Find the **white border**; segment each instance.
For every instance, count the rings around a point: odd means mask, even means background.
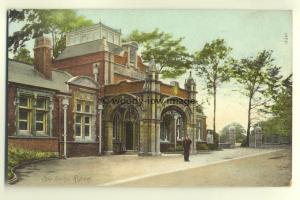
[[[48,189],[44,188],[24,189],[19,188],[17,189],[3,187],[4,172],[4,138],[5,128],[4,124],[5,116],[5,95],[1,95],[0,104],[0,123],[2,139],[0,141],[0,161],[1,165],[0,172],[1,187],[0,199],[20,199],[24,200],[29,199],[31,200],[36,199],[84,199],[88,198],[99,199],[107,198],[112,199],[153,199],[157,198],[162,199],[216,199],[221,200],[234,199],[270,199],[274,200],[279,199],[296,199],[296,192],[299,187],[299,171],[300,167],[298,161],[300,142],[299,128],[294,126],[293,143],[293,182],[292,187],[288,188],[184,188],[186,189],[178,188],[169,189],[163,188],[149,189],[141,188],[127,188],[123,189],[109,188],[80,188],[76,189],[68,188],[54,188]],[[299,116],[299,105],[295,102],[299,102],[299,69],[300,65],[299,58],[299,40],[299,22],[300,14],[299,1],[295,0],[283,0],[279,1],[269,0],[204,0],[200,1],[192,0],[150,0],[146,1],[136,0],[71,0],[45,0],[41,1],[33,0],[2,0],[0,5],[1,11],[0,19],[1,29],[0,33],[1,37],[1,50],[0,57],[2,68],[0,79],[1,91],[5,91],[5,84],[6,30],[6,9],[13,8],[43,8],[47,9],[54,8],[76,8],[103,9],[110,8],[117,9],[121,8],[140,9],[233,9],[288,10],[293,10],[293,65],[294,93],[293,118],[294,125],[298,125],[297,123]]]

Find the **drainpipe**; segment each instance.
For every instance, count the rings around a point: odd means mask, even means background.
[[[102,150],[101,142],[102,144],[102,116],[103,106],[100,102],[100,104],[98,104],[99,118],[99,154],[100,156],[102,152],[101,148]]]
[[[67,158],[67,109],[69,104],[69,100],[68,98],[64,98],[62,102],[63,106],[64,114],[64,135],[63,133],[64,139],[64,158]]]

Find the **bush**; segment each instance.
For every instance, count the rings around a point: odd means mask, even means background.
[[[207,145],[209,150],[217,150],[218,148],[218,144],[216,143],[212,143],[214,144],[209,144]]]
[[[176,146],[176,151],[183,151],[184,150],[182,144],[181,146],[180,144]]]
[[[177,144],[176,147],[176,151],[183,151],[183,146],[181,144]],[[167,150],[167,152],[174,152],[174,145],[173,147],[174,143],[173,145],[168,147]]]
[[[205,143],[196,143],[196,149],[199,150],[208,150],[209,149],[207,144]]]
[[[245,138],[241,143],[241,147],[247,147],[247,138]]]
[[[23,163],[27,161],[41,160],[45,159],[52,158],[56,157],[55,153],[51,152],[44,152],[36,151],[25,149],[15,147],[11,145],[9,145],[8,148],[8,179],[12,179],[14,175],[12,171],[12,168]]]

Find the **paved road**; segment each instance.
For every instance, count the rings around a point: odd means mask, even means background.
[[[134,181],[137,181],[151,177],[168,173],[177,172],[185,170],[193,169],[197,170],[197,168],[230,160],[269,153],[275,151],[279,153],[279,149],[262,149],[240,148],[230,149],[220,151],[214,151],[191,156],[191,162],[183,162],[183,155],[165,155],[157,157],[141,157],[133,155],[108,156],[94,157],[71,158],[64,160],[54,160],[32,164],[18,170],[18,176],[20,181],[15,184],[15,186],[58,186],[62,185],[81,186],[111,186],[125,184],[127,181],[134,185]],[[237,166],[234,170],[242,173],[244,171]],[[206,172],[213,177],[215,173]],[[221,174],[225,173],[221,168],[219,170]],[[275,163],[281,159],[274,159]],[[246,183],[248,180],[244,179]],[[247,177],[251,179],[251,176]]]
[[[206,187],[211,186],[286,186],[290,185],[291,177],[291,153],[288,149],[283,151],[270,153],[262,155],[235,160],[187,170],[160,175],[134,181],[115,185],[118,186],[145,187],[189,187],[202,186]]]

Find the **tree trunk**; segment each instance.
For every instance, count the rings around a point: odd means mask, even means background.
[[[214,98],[213,96],[214,100],[214,108],[213,123],[213,134],[216,133],[216,122],[215,124],[216,118],[216,91],[217,93],[216,89],[217,91],[216,86],[215,84],[213,90],[213,94]]]
[[[56,44],[55,43],[56,41],[54,40],[56,40],[54,31],[52,31],[52,56],[56,57],[54,56],[55,52]]]
[[[251,122],[251,112],[252,100],[252,96],[251,94],[249,98],[248,113],[248,117],[247,132],[247,139],[246,146],[249,146],[249,138],[250,134]]]

